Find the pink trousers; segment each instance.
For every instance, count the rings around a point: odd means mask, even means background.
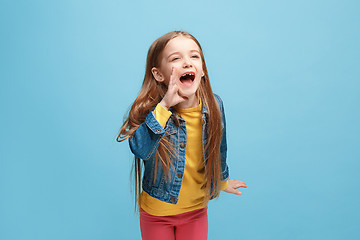
[[[140,211],[140,224],[142,239],[147,240],[206,240],[208,235],[208,223],[207,208],[208,207],[188,212],[176,215],[164,216],[155,216],[150,214],[146,212],[142,209]]]

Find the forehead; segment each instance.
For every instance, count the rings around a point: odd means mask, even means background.
[[[200,49],[196,42],[192,39],[187,37],[182,36],[178,36],[173,39],[170,40],[165,47],[163,52],[165,56],[166,56],[174,52],[186,52],[190,51],[195,50],[200,52]]]

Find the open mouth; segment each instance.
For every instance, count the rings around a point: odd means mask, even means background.
[[[190,73],[186,73],[181,76],[180,78],[180,82],[185,85],[189,86],[190,84],[191,86],[195,78],[195,74],[191,72]]]

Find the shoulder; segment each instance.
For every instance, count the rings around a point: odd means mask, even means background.
[[[221,122],[223,127],[225,126],[225,113],[222,98],[221,100],[220,96],[214,93],[213,92],[214,97],[216,100],[218,104],[220,112],[220,114],[222,117],[222,118]]]
[[[221,100],[220,96],[217,94],[213,92],[213,94],[216,100],[220,99]]]
[[[214,97],[219,105],[220,109],[224,108],[223,107],[223,102],[220,96],[215,93],[213,93]]]

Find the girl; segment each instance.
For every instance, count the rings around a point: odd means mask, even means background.
[[[203,53],[199,42],[189,33],[182,31],[174,31],[166,34],[154,41],[148,52],[145,75],[141,91],[131,107],[129,114],[120,131],[117,141],[121,142],[129,138],[130,149],[135,156],[135,188],[136,210],[140,207],[140,224],[142,239],[147,240],[173,240],[207,239],[208,228],[207,209],[208,200],[218,197],[221,190],[230,193],[240,195],[239,187],[247,187],[245,183],[234,179],[228,179],[229,173],[226,158],[227,147],[226,142],[226,128],[224,111],[221,99],[212,92]],[[144,167],[143,179],[142,174],[141,162]]]

